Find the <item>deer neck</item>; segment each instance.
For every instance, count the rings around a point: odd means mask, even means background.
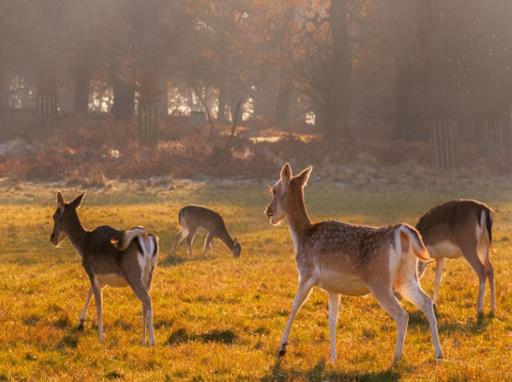
[[[233,251],[234,246],[234,242],[233,240],[227,231],[228,230],[223,230],[225,231],[218,236],[221,241],[232,251]]]
[[[290,232],[295,246],[296,252],[301,245],[304,239],[306,231],[311,225],[311,221],[307,212],[302,192],[295,194],[286,212],[289,225]]]
[[[64,231],[69,238],[73,246],[80,256],[82,257],[84,253],[86,241],[86,236],[87,232],[81,223],[79,219],[77,214],[73,214],[71,218],[67,223],[65,227]]]

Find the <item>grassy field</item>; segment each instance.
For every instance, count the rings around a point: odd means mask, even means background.
[[[55,191],[60,188],[68,199],[81,190],[51,185],[0,186],[0,380],[190,380],[194,381],[273,380],[432,380],[447,381],[470,380],[499,381],[512,379],[512,312],[511,281],[512,252],[508,234],[512,226],[512,195],[508,184],[485,181],[488,186],[438,183],[427,189],[408,187],[367,188],[356,190],[314,180],[305,193],[312,219],[336,218],[355,223],[385,224],[403,221],[414,224],[420,214],[435,203],[456,197],[473,197],[487,202],[496,209],[494,252],[491,257],[496,271],[498,311],[496,317],[476,321],[477,277],[463,260],[447,263],[441,289],[438,319],[445,360],[435,362],[426,319],[411,306],[405,306],[411,315],[403,362],[389,369],[395,337],[395,324],[377,305],[372,297],[342,299],[337,334],[338,361],[333,365],[327,363],[329,347],[326,293],[316,290],[299,314],[292,330],[287,356],[280,360],[276,357],[278,343],[295,292],[297,277],[291,241],[286,226],[271,227],[262,213],[269,198],[264,181],[202,183],[182,181],[173,185],[164,182],[158,186],[135,183],[115,184],[104,190],[89,190],[80,212],[83,224],[90,228],[103,224],[126,228],[138,224],[159,235],[161,244],[160,260],[152,290],[157,347],[151,348],[140,347],[140,304],[128,289],[106,289],[104,293],[105,344],[97,341],[94,304],[90,304],[85,332],[77,332],[76,325],[89,283],[68,240],[58,249],[49,243]],[[184,246],[179,247],[176,259],[168,257],[177,229],[177,210],[185,203],[207,204],[222,213],[232,234],[242,243],[242,256],[237,260],[217,241],[215,257],[200,257],[202,237],[196,239],[194,258],[188,257]],[[433,271],[429,269],[422,283],[428,294],[432,292]],[[485,309],[489,311],[488,294]]]

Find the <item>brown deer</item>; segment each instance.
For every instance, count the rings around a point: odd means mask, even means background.
[[[136,227],[124,232],[108,226],[101,226],[91,231],[84,228],[79,219],[77,212],[85,193],[80,195],[70,203],[65,202],[62,194],[57,192],[57,208],[53,216],[54,226],[50,240],[57,247],[65,237],[69,238],[76,251],[82,259],[82,265],[90,280],[90,286],[80,318],[78,328],[83,329],[88,305],[93,294],[96,304],[99,339],[102,343],[104,339],[102,311],[103,313],[102,290],[104,286],[121,287],[130,286],[143,305],[143,322],[142,343],[146,344],[146,329],[149,328],[149,345],[155,345],[152,317],[152,306],[149,291],[157,260],[158,250],[158,239],[153,235],[146,233],[142,227]]]
[[[412,227],[406,224],[378,228],[350,224],[334,221],[311,222],[305,207],[303,188],[307,183],[312,167],[307,168],[296,176],[292,176],[291,166],[286,162],[281,171],[280,178],[272,188],[273,197],[265,213],[273,225],[287,218],[296,254],[296,262],[299,274],[299,285],[279,347],[279,355],[284,356],[292,324],[297,313],[307,298],[314,285],[327,291],[329,295],[330,358],[333,363],[336,358],[335,332],[340,299],[340,295],[360,296],[372,293],[382,308],[396,321],[398,327],[393,362],[401,357],[408,323],[408,315],[395,296],[395,291],[421,309],[428,319],[436,358],[443,358],[439,341],[437,323],[431,298],[422,290],[416,275],[417,258],[428,259],[428,253],[418,232]]]
[[[494,276],[493,267],[489,258],[489,252],[492,240],[493,210],[483,203],[472,200],[454,200],[437,206],[431,209],[419,219],[416,227],[420,232],[431,256],[436,261],[436,267],[434,285],[434,305],[438,300],[438,292],[441,281],[445,259],[454,259],[464,257],[477,274],[479,279],[479,292],[477,304],[477,313],[480,317],[483,313],[484,296],[486,280],[489,280],[491,295],[491,312],[495,314],[496,306]],[[420,278],[427,267],[427,262],[419,262],[418,267],[418,273]]]
[[[204,243],[202,254],[204,256],[209,246],[213,255],[213,239],[218,238],[225,244],[235,257],[239,257],[241,252],[241,247],[236,238],[232,239],[227,230],[223,219],[218,213],[209,209],[199,206],[189,205],[180,209],[178,216],[180,228],[171,252],[174,257],[178,245],[185,239],[187,240],[188,250],[190,256],[192,256],[192,244],[198,230],[205,230],[207,233]]]

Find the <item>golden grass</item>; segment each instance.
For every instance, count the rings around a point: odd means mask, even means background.
[[[404,221],[414,224],[418,215],[435,203],[454,197],[475,197],[490,203],[497,211],[493,260],[496,272],[498,311],[496,318],[485,317],[480,323],[475,318],[477,278],[464,261],[448,262],[440,295],[439,317],[440,335],[446,359],[435,363],[426,319],[411,306],[406,305],[411,316],[403,362],[389,369],[395,335],[395,324],[377,305],[373,298],[342,298],[337,334],[338,361],[332,366],[327,361],[329,348],[326,293],[315,291],[298,316],[293,328],[287,354],[281,361],[275,357],[279,339],[295,292],[297,277],[291,243],[286,226],[271,227],[262,212],[268,199],[264,183],[255,181],[238,184],[217,182],[213,184],[183,182],[173,190],[166,186],[146,187],[133,183],[114,186],[105,191],[90,190],[79,213],[88,228],[107,223],[122,228],[143,225],[161,237],[161,255],[152,290],[157,347],[146,348],[139,345],[141,332],[141,306],[128,289],[105,289],[105,344],[97,343],[94,303],[90,305],[85,331],[77,332],[75,328],[89,284],[78,260],[68,241],[58,250],[49,243],[55,186],[27,185],[0,189],[0,328],[0,380],[231,380],[313,380],[438,380],[442,381],[473,380],[497,381],[512,379],[512,342],[511,253],[508,235],[512,205],[505,186],[482,189],[459,188],[423,190],[390,188],[383,192],[377,189],[353,190],[340,189],[331,184],[313,184],[306,190],[309,209],[314,219],[339,218],[356,223],[383,224]],[[242,257],[236,260],[216,241],[216,257],[200,257],[201,237],[196,240],[194,258],[188,258],[184,247],[179,247],[177,258],[169,259],[168,254],[176,232],[177,211],[184,203],[199,203],[211,206],[222,213],[230,230],[242,244]],[[424,289],[432,293],[432,273],[430,269],[423,280]],[[74,197],[79,190],[63,189],[66,198]]]

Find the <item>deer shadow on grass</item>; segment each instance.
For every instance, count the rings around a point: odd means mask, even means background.
[[[475,335],[479,334],[486,329],[488,325],[492,322],[494,316],[490,315],[481,317],[469,318],[464,322],[452,320],[448,317],[442,314],[442,312],[436,311],[436,315],[438,323],[438,330],[440,334],[449,334],[453,332],[462,332],[469,335]],[[417,311],[409,313],[409,327],[415,327],[420,328],[423,330],[430,330],[428,322],[425,316],[422,312]]]
[[[260,379],[261,382],[303,380],[315,382],[316,381],[359,381],[363,382],[378,381],[398,381],[400,378],[400,373],[392,369],[370,372],[339,372],[326,370],[326,365],[324,360],[320,361],[314,366],[308,370],[304,371],[284,370],[281,367],[281,359],[277,359],[273,367],[269,370],[267,374]]]
[[[175,266],[190,262],[200,262],[212,260],[217,258],[217,256],[208,255],[178,256],[176,255],[174,256],[169,255],[159,261],[159,266],[168,267]]]
[[[230,330],[226,330],[214,329],[205,333],[197,334],[193,333],[189,333],[186,329],[180,328],[175,331],[170,335],[166,341],[166,344],[169,346],[177,345],[195,341],[195,342],[212,343],[212,342],[225,344],[228,345],[234,344],[238,339],[238,337],[236,333]]]

